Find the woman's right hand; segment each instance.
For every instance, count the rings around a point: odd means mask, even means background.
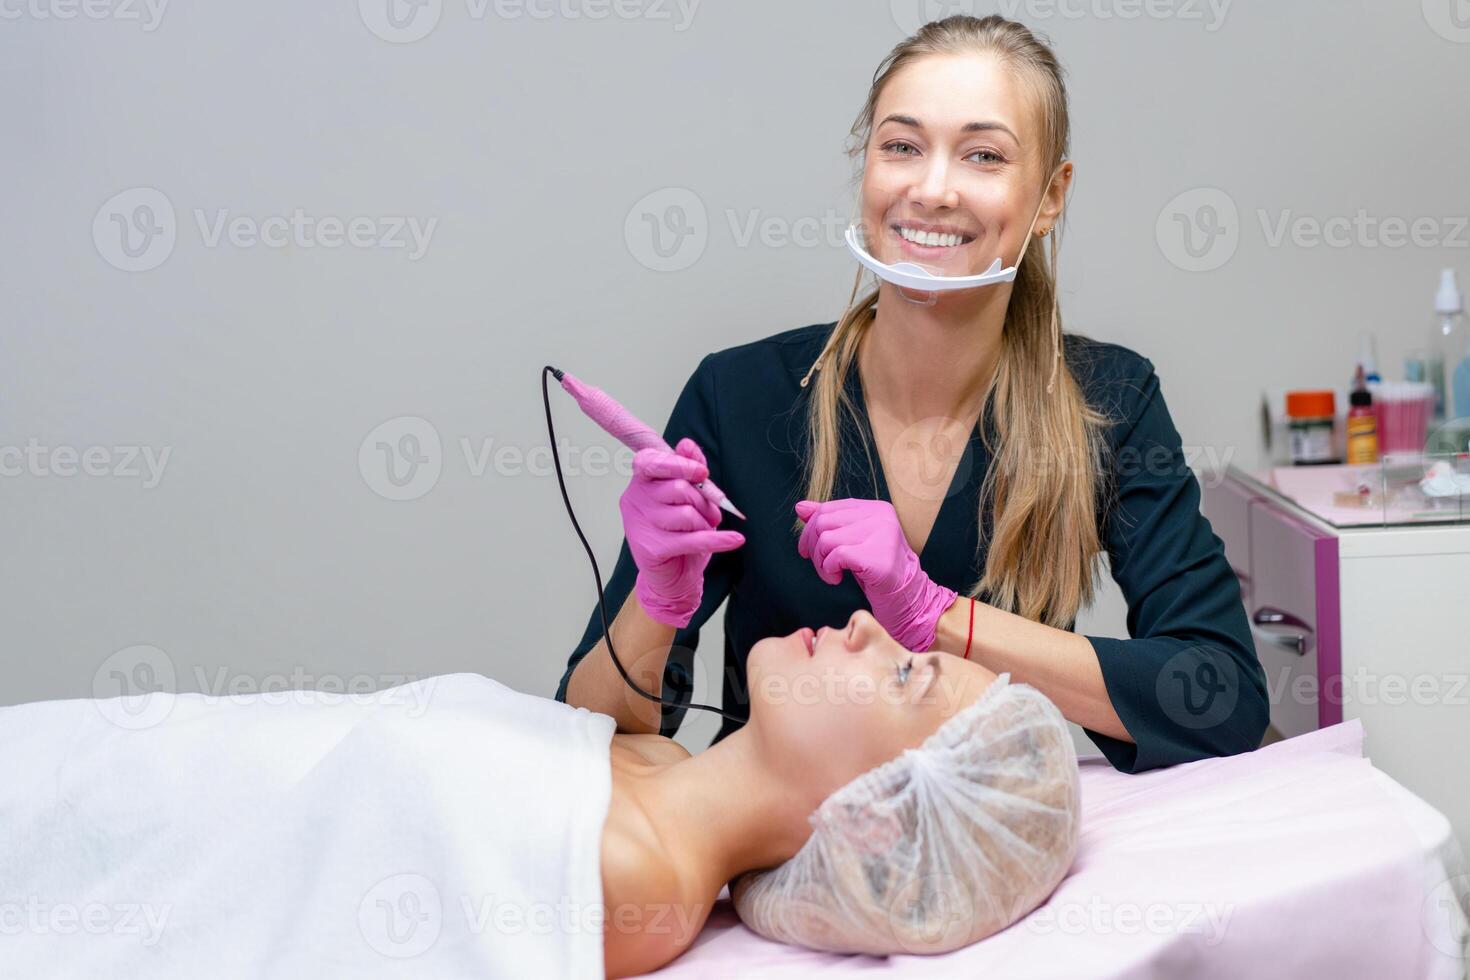
[[[672,452],[661,449],[641,449],[634,457],[632,479],[619,500],[625,536],[639,573],[634,587],[638,600],[653,619],[675,627],[687,626],[701,602],[704,572],[713,553],[729,551],[742,546],[745,540],[739,532],[716,530],[722,512],[693,486],[708,478],[707,460],[697,444],[685,437]]]

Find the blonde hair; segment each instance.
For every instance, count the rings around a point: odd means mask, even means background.
[[[1058,235],[1051,236],[1049,265],[1038,249],[1024,252],[1006,312],[998,364],[982,399],[981,434],[992,460],[980,490],[978,526],[983,546],[986,507],[993,507],[993,529],[983,575],[966,594],[1035,621],[1065,629],[1094,597],[1100,541],[1097,490],[1101,482],[1107,417],[1089,406],[1062,353],[1061,325],[1056,286]],[[1051,50],[1022,25],[999,16],[956,15],[928,24],[895,47],[878,66],[865,104],[851,130],[850,155],[864,159],[879,95],[896,72],[928,55],[987,54],[995,57],[1033,91],[1040,121],[1041,163],[1053,177],[1069,149],[1069,118],[1062,69]],[[822,501],[831,497],[837,471],[838,435],[843,411],[861,428],[856,409],[844,388],[861,342],[876,317],[878,288],[856,300],[863,270],[860,266],[844,313],[801,385],[817,373],[808,409],[807,499]],[[986,404],[994,411],[995,443],[984,421]]]

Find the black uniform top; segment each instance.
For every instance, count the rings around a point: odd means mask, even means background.
[[[1201,509],[1199,484],[1186,462],[1151,361],[1121,346],[1066,333],[1063,352],[1089,403],[1115,420],[1108,431],[1110,486],[1114,504],[1098,517],[1112,572],[1128,603],[1127,625],[1132,639],[1086,636],[1096,651],[1110,701],[1135,743],[1087,732],[1117,769],[1133,772],[1254,749],[1269,720],[1265,678],[1254,648],[1237,581]],[[747,540],[737,551],[714,554],[706,570],[702,601],[690,624],[675,634],[662,690],[681,705],[663,708],[662,733],[676,732],[690,701],[713,703],[713,679],[693,677],[693,656],[700,628],[726,598],[723,697],[724,709],[748,718],[745,660],[756,641],[805,626],[843,625],[854,609],[869,607],[864,593],[849,573],[838,586],[826,585],[796,549],[793,504],[804,496],[803,468],[808,392],[798,385],[836,324],[802,327],[706,356],[686,384],[662,435],[671,446],[687,435],[707,455],[710,477],[748,517],[745,522],[724,513],[720,526],[741,531]],[[977,527],[979,489],[990,461],[979,427],[992,424],[988,410],[969,440],[919,560],[931,580],[963,594],[983,573],[986,551]],[[891,499],[867,419],[860,376],[854,365],[846,383],[864,424],[843,426],[833,498]],[[605,595],[612,618],[631,591],[637,570],[625,540]],[[555,694],[563,702],[572,670],[603,634],[595,602],[588,624]],[[740,727],[726,718],[716,741]]]

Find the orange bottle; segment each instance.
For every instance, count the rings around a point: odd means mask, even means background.
[[[1289,391],[1286,395],[1286,407],[1291,465],[1319,465],[1340,463],[1341,459],[1335,455],[1335,396],[1332,390],[1311,390],[1307,391]]]
[[[1372,407],[1372,397],[1366,386],[1362,364],[1357,367],[1353,390],[1350,395],[1350,409],[1346,421],[1346,462],[1350,465],[1376,464],[1379,460],[1376,413]]]

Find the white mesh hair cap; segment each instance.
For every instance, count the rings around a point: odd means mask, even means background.
[[[814,832],[796,855],[779,867],[740,876],[732,893],[737,912],[747,926],[767,939],[829,952],[875,954],[942,953],[974,943],[1012,924],[1043,902],[1066,875],[1076,851],[1079,819],[1079,780],[1075,752],[1065,720],[1050,700],[1030,685],[1012,683],[1004,672],[970,705],[943,723],[921,746],[867,772],[830,795],[808,819]]]

